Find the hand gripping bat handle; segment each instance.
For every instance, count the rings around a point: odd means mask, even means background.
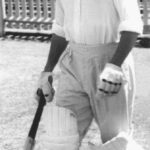
[[[40,98],[37,110],[36,111],[32,124],[30,130],[28,134],[28,136],[25,143],[24,150],[33,150],[35,143],[35,138],[39,124],[43,110],[44,106],[45,106],[46,102],[44,95],[41,89],[37,89],[39,90],[37,92]]]

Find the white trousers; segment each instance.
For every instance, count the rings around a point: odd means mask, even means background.
[[[56,91],[55,97],[56,105],[60,107],[62,111],[55,110],[49,107],[48,113],[44,115],[48,117],[46,117],[46,129],[49,132],[45,133],[46,140],[44,144],[49,146],[45,149],[41,150],[51,150],[55,149],[60,150],[75,150],[79,149],[80,144],[86,133],[94,117],[99,127],[101,134],[101,138],[103,142],[110,141],[115,137],[121,132],[129,133],[131,126],[132,106],[135,92],[134,73],[134,67],[132,58],[131,54],[127,57],[122,66],[123,71],[125,78],[125,80],[118,94],[111,96],[102,97],[97,94],[97,88],[98,78],[106,63],[110,61],[117,48],[117,44],[115,43],[96,45],[86,45],[70,43],[65,51],[62,55],[60,59],[61,76],[59,80],[58,87]],[[63,144],[65,145],[63,148]]]

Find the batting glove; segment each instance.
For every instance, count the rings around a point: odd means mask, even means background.
[[[55,92],[53,87],[52,84],[53,80],[52,73],[50,72],[42,72],[39,79],[38,83],[38,87],[35,94],[35,97],[38,102],[40,98],[37,93],[38,89],[42,89],[44,95],[47,102],[51,102],[53,98]]]
[[[109,63],[107,63],[104,68],[104,69],[100,75],[99,77],[98,90],[99,90],[101,94],[106,95],[110,95],[117,94],[119,91],[121,87],[123,78],[123,73],[121,68],[113,64]]]

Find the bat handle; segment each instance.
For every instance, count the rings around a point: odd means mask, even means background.
[[[35,138],[38,127],[40,120],[43,110],[43,108],[46,103],[46,102],[45,98],[41,89],[37,89],[39,90],[37,92],[40,97],[40,99],[37,110],[36,111],[32,124],[29,132],[28,136],[34,139]]]
[[[39,106],[43,107],[46,103],[45,97],[43,93],[42,89],[38,89],[37,91],[37,95],[40,97]]]
[[[40,97],[40,99],[37,110],[36,111],[32,124],[27,138],[25,143],[24,150],[33,150],[35,143],[35,138],[38,127],[40,120],[43,110],[43,108],[46,103],[46,102],[45,98],[41,89],[38,89],[37,93]]]

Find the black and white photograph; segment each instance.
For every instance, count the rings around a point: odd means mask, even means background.
[[[150,150],[150,0],[0,0],[0,150]]]

